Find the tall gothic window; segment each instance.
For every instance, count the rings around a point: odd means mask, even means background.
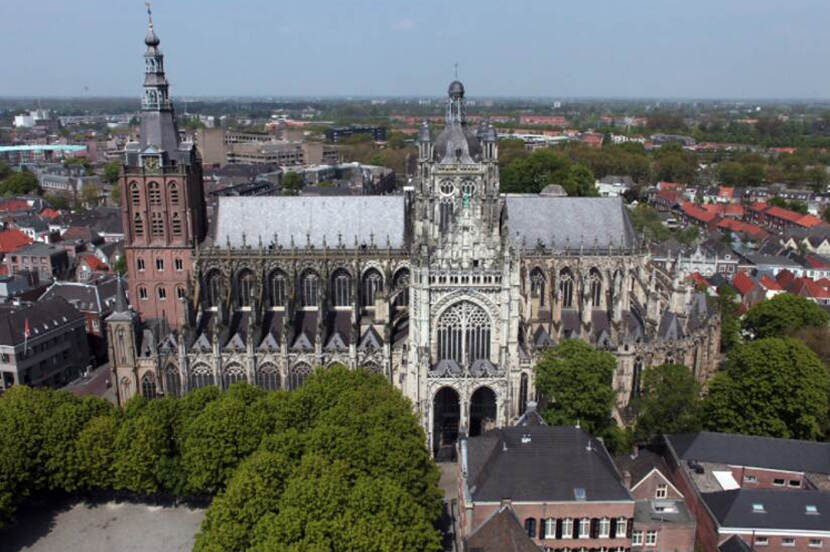
[[[590,285],[591,303],[592,307],[600,307],[601,305],[602,286],[600,273],[596,268],[592,268],[589,275]]]
[[[137,236],[144,236],[144,227],[143,220],[140,213],[135,213],[133,223],[134,234]]]
[[[160,186],[158,182],[153,181],[149,183],[148,187],[149,201],[150,205],[161,205],[161,191]]]
[[[214,377],[212,369],[207,365],[203,364],[199,364],[192,369],[191,374],[191,389],[196,389],[214,384]]]
[[[171,182],[168,188],[170,205],[174,206],[178,206],[179,202],[179,190],[178,186],[175,182]]]
[[[132,182],[130,186],[130,195],[133,206],[140,206],[140,198],[141,196],[139,184],[136,182]]]
[[[240,364],[230,364],[225,368],[223,378],[223,384],[226,389],[235,383],[247,381],[245,370]]]
[[[351,303],[351,278],[347,272],[341,269],[335,272],[332,283],[333,283],[333,297],[334,305],[341,307],[349,306]]]
[[[292,390],[302,387],[312,371],[311,367],[307,364],[301,363],[290,368],[288,378],[288,388]]]
[[[164,232],[164,227],[163,214],[160,212],[153,212],[151,215],[151,232],[152,236],[163,236]]]
[[[286,296],[286,278],[284,273],[278,269],[269,274],[269,288],[268,286],[270,303],[272,307],[285,306]]]
[[[218,270],[213,270],[208,275],[205,282],[206,296],[210,307],[219,306],[222,298],[222,290],[221,275]]]
[[[402,269],[395,275],[394,282],[394,289],[396,293],[394,304],[397,307],[408,307],[409,301],[409,271],[406,269]]]
[[[141,393],[143,397],[147,399],[151,399],[156,397],[156,386],[155,379],[152,373],[148,372],[142,376],[141,381]]]
[[[560,281],[559,285],[561,298],[561,306],[564,308],[571,308],[573,304],[573,278],[572,274],[568,268],[565,268],[560,271],[559,277]]]
[[[167,366],[165,373],[165,384],[167,396],[177,398],[181,396],[181,378],[178,369],[175,365],[171,364]]]
[[[381,275],[377,270],[371,269],[363,277],[363,303],[365,307],[374,307],[376,296],[378,291],[382,291],[383,287],[383,281]]]
[[[532,297],[539,298],[539,307],[543,307],[545,303],[545,278],[543,272],[537,267],[532,270],[530,278],[531,282],[531,293]]]
[[[441,198],[439,205],[439,229],[442,234],[446,234],[449,228],[453,215],[453,207],[452,198]]]
[[[251,306],[252,293],[254,289],[255,278],[253,272],[248,269],[243,269],[240,273],[237,280],[238,284],[239,302],[240,306]]]
[[[441,314],[438,323],[438,350],[439,360],[452,359],[462,366],[465,361],[472,362],[479,359],[489,359],[491,327],[490,319],[484,309],[469,301],[462,301],[450,307]]]
[[[311,272],[307,272],[303,277],[301,282],[302,290],[301,288],[302,306],[305,307],[312,307],[317,306],[319,279],[315,273]]]
[[[172,217],[171,224],[172,228],[172,232],[174,236],[182,236],[182,221],[178,212],[173,212]]]
[[[259,367],[257,374],[257,385],[267,390],[279,390],[281,387],[281,377],[278,369],[274,364],[266,363]]]

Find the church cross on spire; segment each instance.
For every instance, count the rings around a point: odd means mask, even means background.
[[[146,7],[148,16],[149,26],[152,30],[153,27],[153,22],[152,18],[151,3],[148,1],[144,1]]]

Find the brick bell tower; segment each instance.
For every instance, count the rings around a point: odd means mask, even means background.
[[[148,29],[145,39],[145,73],[141,106],[140,141],[127,143],[120,183],[130,301],[143,320],[164,318],[171,327],[178,327],[182,320],[187,284],[192,272],[192,248],[204,239],[206,232],[206,212],[202,179],[201,157],[193,143],[180,141],[175,115],[164,70],[164,57],[159,47],[160,41],[154,30],[151,12],[148,5]]]

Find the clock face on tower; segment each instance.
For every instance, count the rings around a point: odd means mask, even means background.
[[[144,158],[144,169],[151,171],[155,171],[159,169],[160,165],[160,161],[158,156],[148,156]]]

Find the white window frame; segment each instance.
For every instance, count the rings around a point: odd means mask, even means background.
[[[599,538],[610,538],[610,518],[604,517],[599,520],[598,529],[598,534]]]
[[[590,528],[591,522],[590,518],[580,518],[579,523],[580,521],[579,530],[579,539],[585,539],[590,538]]]
[[[140,301],[141,300],[148,300],[148,293],[146,287],[143,287],[143,286],[138,288],[138,293]]]
[[[769,541],[768,537],[756,537],[755,541],[754,546],[767,546],[769,545]]]
[[[544,533],[544,539],[554,539],[556,536],[556,518],[546,518],[544,524],[545,522]]]
[[[796,539],[793,537],[783,537],[781,541],[781,546],[784,547],[795,547],[796,545]]]
[[[655,494],[655,498],[660,499],[666,499],[668,492],[668,484],[658,484],[656,488]]]
[[[822,548],[823,546],[823,540],[820,538],[810,538],[808,542],[808,547],[811,548]]]
[[[623,517],[619,517],[617,520],[617,524],[615,529],[615,533],[614,537],[616,538],[625,537],[627,532],[627,518]]]
[[[647,530],[645,537],[645,546],[657,546],[657,530]]]
[[[757,476],[756,476],[752,474],[745,474],[743,477],[744,482],[749,483],[757,483]]]
[[[636,530],[632,532],[632,545],[637,546],[641,546],[644,541],[644,534],[642,530]]]
[[[786,486],[786,479],[782,478],[775,478],[773,481],[773,486],[781,487]]]
[[[176,271],[183,271],[183,260],[180,258],[176,258],[174,261],[174,267]]]
[[[156,269],[159,273],[164,271],[164,259],[162,258],[156,258]]]
[[[145,262],[143,258],[137,258],[136,260],[137,270],[141,272],[145,271]]]
[[[573,538],[573,518],[562,518],[562,539],[569,539]]]

